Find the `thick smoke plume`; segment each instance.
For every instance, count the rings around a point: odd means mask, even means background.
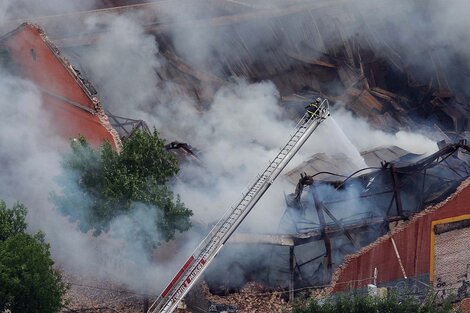
[[[205,225],[216,220],[230,204],[237,199],[244,187],[279,150],[281,144],[286,141],[295,121],[279,100],[279,92],[274,84],[268,81],[250,82],[245,77],[222,77],[231,82],[216,91],[211,102],[204,108],[177,82],[164,78],[160,74],[166,63],[153,36],[146,34],[137,16],[110,16],[103,20],[88,19],[86,33],[104,25],[108,31],[93,47],[75,51],[81,66],[98,88],[104,106],[115,114],[144,119],[169,140],[186,141],[200,150],[201,165],[182,164],[181,177],[173,182],[173,189],[194,212],[196,222]],[[91,273],[101,272],[136,289],[156,290],[161,287],[181,260],[157,264],[149,262],[140,256],[147,254],[137,242],[133,241],[135,230],[134,220],[143,221],[137,227],[145,227],[149,211],[144,208],[135,212],[135,216],[123,216],[113,222],[111,232],[97,238],[81,233],[54,210],[48,200],[48,193],[58,189],[53,179],[60,174],[60,154],[55,152],[67,146],[66,142],[54,137],[48,128],[47,117],[37,118],[42,115],[40,93],[29,83],[2,73],[0,90],[1,118],[0,157],[4,169],[0,175],[0,195],[10,201],[18,200],[30,205],[30,227],[45,231],[52,246],[55,258],[66,267],[76,271]],[[415,43],[411,31],[429,33],[436,39],[435,46],[445,42],[451,52],[468,58],[469,52],[461,39],[469,36],[464,23],[451,22],[464,19],[467,7],[464,1],[458,1],[444,8],[438,5],[428,7],[425,15],[403,0],[389,5],[383,10],[364,13],[366,18],[382,18],[409,36],[399,37],[400,49],[408,63],[422,69],[426,58],[415,54],[416,49],[424,50],[427,44]],[[427,153],[435,149],[435,144],[421,136],[407,133],[387,134],[369,127],[366,122],[354,117],[342,108],[336,108],[332,114],[344,134],[331,122],[325,122],[312,137],[289,167],[291,168],[317,152],[332,154],[340,152],[353,156],[359,168],[364,165],[357,152],[380,145],[394,144],[418,153]],[[225,75],[215,56],[223,54],[235,58],[247,52],[232,50],[225,44],[230,39],[223,32],[210,29],[177,28],[169,33],[176,52],[192,65],[211,65],[217,75]],[[250,34],[251,41],[244,42],[254,61],[270,56],[270,49],[295,43],[298,23],[309,22],[293,18],[283,26],[292,37],[278,40],[266,20],[234,25],[241,37]],[[272,187],[245,223],[244,228],[259,232],[275,232],[285,206],[283,191],[292,189],[291,185],[281,181]],[[18,18],[34,12],[43,13],[44,6],[53,8],[58,3],[62,11],[78,9],[72,2],[52,1],[41,2],[42,9],[38,12],[35,4],[13,1],[1,2],[3,18]],[[168,13],[175,22],[189,20],[201,14],[197,7],[181,8],[176,0]],[[179,246],[172,251],[186,257],[196,242],[190,242],[185,246]],[[408,16],[420,16],[419,19],[404,21],[397,9],[403,6]],[[127,260],[116,268],[113,260]],[[356,1],[358,7],[365,6],[366,2]],[[14,138],[21,138],[24,147]],[[352,37],[358,33],[344,32]]]
[[[241,78],[221,88],[215,93],[212,103],[202,111],[198,110],[197,102],[182,92],[174,92],[180,87],[172,82],[161,81],[155,71],[150,70],[165,62],[158,51],[155,40],[151,45],[151,36],[143,34],[143,29],[131,18],[119,17],[110,19],[108,34],[84,55],[82,63],[93,80],[97,82],[105,100],[117,99],[111,107],[116,114],[131,114],[144,119],[154,126],[169,140],[184,140],[199,149],[202,166],[183,164],[181,180],[175,181],[175,190],[195,213],[195,219],[207,224],[217,219],[232,202],[239,198],[240,192],[268,161],[275,156],[297,122],[287,119],[287,110],[279,104],[279,93],[272,82],[249,83]],[[318,139],[313,139],[300,154],[298,161],[317,152],[326,152],[335,153],[346,150],[357,155],[357,151],[344,135],[325,124],[326,129],[320,129]],[[265,199],[276,198],[274,202],[263,200],[255,215],[262,211],[264,216],[253,217],[253,230],[264,231],[263,227],[272,228],[281,212],[283,194],[280,189],[270,193]],[[115,55],[122,59],[121,66],[111,66]],[[130,79],[134,72],[141,73],[142,81]],[[328,137],[336,139],[331,144],[323,139]],[[135,46],[140,43],[137,57]],[[153,96],[158,96],[159,105],[151,105],[158,102]],[[134,88],[125,88],[126,84]],[[264,226],[259,220],[266,222]]]

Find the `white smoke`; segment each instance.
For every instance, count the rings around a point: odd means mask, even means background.
[[[287,118],[288,112],[279,104],[279,92],[272,82],[249,83],[241,77],[216,91],[211,104],[199,110],[197,100],[193,99],[178,85],[160,78],[154,71],[162,68],[165,61],[158,51],[158,47],[152,36],[146,34],[134,19],[122,16],[114,18],[110,15],[107,26],[107,35],[84,53],[81,59],[93,81],[98,85],[106,106],[108,101],[115,99],[109,107],[117,113],[142,118],[157,128],[162,135],[170,141],[177,140],[188,142],[201,151],[200,158],[202,165],[182,164],[181,179],[174,182],[174,190],[195,213],[194,219],[205,224],[217,220],[232,203],[239,198],[241,192],[261,169],[278,153],[281,146],[286,142],[295,122]],[[366,122],[340,112],[339,122],[346,135],[331,122],[325,122],[317,131],[289,166],[290,169],[315,153],[322,152],[329,154],[345,153],[355,159],[357,168],[366,167],[356,148],[365,149],[386,144],[396,144],[395,137],[369,127]],[[283,190],[291,188],[280,183],[267,193],[244,226],[256,231],[274,231],[284,206]],[[406,142],[409,136],[398,134]],[[433,144],[429,140],[426,149]],[[95,21],[88,24],[93,27]],[[116,57],[121,62],[114,62]],[[370,133],[376,134],[371,138]]]
[[[125,16],[107,16],[105,20],[89,19],[87,33],[105,25],[107,32],[90,48],[77,51],[82,66],[98,88],[105,107],[117,114],[143,119],[157,128],[167,140],[186,141],[201,151],[200,157],[202,165],[182,164],[181,179],[173,182],[173,189],[194,212],[196,221],[206,224],[218,219],[229,205],[238,199],[245,186],[277,153],[286,140],[295,122],[288,118],[288,112],[279,103],[279,91],[273,82],[249,82],[243,78],[226,78],[232,82],[217,91],[210,104],[203,108],[177,79],[166,73],[166,63],[153,36],[145,33],[137,18]],[[0,95],[2,130],[0,157],[6,169],[0,175],[1,197],[25,202],[31,209],[30,225],[35,229],[43,229],[51,242],[55,258],[75,270],[101,271],[138,289],[149,287],[161,287],[180,260],[168,262],[158,266],[140,257],[146,253],[139,244],[129,245],[138,226],[147,227],[144,222],[150,219],[146,208],[136,211],[134,216],[124,216],[113,221],[110,234],[94,238],[89,234],[83,234],[54,211],[47,199],[49,192],[56,190],[53,180],[60,172],[58,148],[68,144],[51,136],[52,131],[45,130],[47,118],[36,118],[41,115],[39,93],[30,84],[3,78]],[[365,122],[340,108],[333,114],[344,135],[327,121],[318,129],[289,167],[290,169],[318,151],[333,154],[341,152],[358,157],[358,151],[380,145],[394,144],[416,153],[434,151],[435,143],[423,137],[404,132],[389,134],[373,129]],[[206,29],[187,28],[175,30],[171,37],[178,53],[194,65],[214,65],[216,75],[223,72],[213,56],[221,53],[236,58],[239,50],[229,50],[233,46],[221,44],[228,39],[226,35],[215,36]],[[271,232],[275,230],[285,205],[283,191],[291,192],[293,187],[281,181],[273,186],[247,220],[244,227],[261,232]],[[264,36],[271,29],[267,21],[237,25],[237,31],[244,36],[254,34],[247,47],[256,47],[251,56],[256,60],[257,52],[271,45],[281,46],[274,35]],[[115,252],[124,250],[126,260],[137,265],[143,276],[137,276],[137,272],[116,270],[112,265],[107,266],[103,259],[122,259]],[[191,10],[182,10],[176,0],[172,10],[164,13],[173,14],[174,21],[196,18]],[[21,16],[13,1],[1,2],[5,9],[0,12]],[[438,18],[446,30],[459,29],[462,25]],[[444,11],[444,16],[452,16],[465,4],[461,1],[451,9]],[[189,248],[180,245],[177,250],[180,256],[188,256]],[[284,26],[294,32],[297,21],[293,20]],[[9,89],[26,84],[23,89],[14,93]],[[21,137],[25,147],[16,144],[15,138]],[[5,118],[18,111],[16,120]],[[102,255],[94,256],[95,250],[104,250]]]
[[[60,259],[64,258],[68,261],[78,260],[82,257],[86,259],[87,255],[80,253],[77,257],[76,252],[83,249],[75,249],[83,244],[82,235],[73,231],[74,227],[67,222],[65,218],[53,210],[48,198],[50,192],[57,189],[53,178],[61,172],[60,163],[61,156],[58,151],[63,150],[69,144],[63,139],[55,135],[53,119],[43,107],[41,95],[33,84],[20,78],[12,76],[3,69],[0,79],[0,157],[2,168],[0,175],[0,197],[10,203],[18,201],[22,202],[29,208],[28,223],[31,231],[35,232],[40,229],[47,233],[47,240],[52,242],[52,251],[54,256]]]
[[[333,116],[340,126],[341,128],[345,130],[345,134],[359,151],[365,151],[379,146],[388,145],[397,146],[410,152],[418,154],[429,154],[437,151],[437,146],[436,142],[420,134],[404,131],[399,131],[395,134],[391,133],[387,133],[373,128],[363,119],[354,117],[352,113],[343,107],[339,107],[332,112]]]
[[[97,84],[105,100],[118,99],[110,107],[118,114],[131,114],[145,119],[150,125],[154,125],[167,140],[184,140],[201,151],[200,159],[203,166],[184,164],[181,172],[182,180],[175,181],[174,191],[182,196],[182,200],[195,212],[195,221],[202,221],[206,224],[218,219],[229,205],[239,197],[240,193],[263,167],[267,165],[268,160],[274,158],[287,139],[296,122],[287,119],[287,112],[279,103],[279,93],[272,82],[249,83],[241,78],[217,91],[211,104],[203,110],[197,110],[197,102],[186,95],[174,92],[178,87],[171,83],[163,82],[151,70],[164,62],[159,54],[155,41],[151,44],[152,37],[145,34],[135,21],[125,17],[119,17],[114,20],[110,18],[110,30],[105,38],[99,41],[83,57],[82,64],[86,64],[87,72]],[[274,201],[263,200],[256,212],[265,215],[253,218],[252,229],[274,231],[283,208],[283,194],[279,184],[275,193],[269,191],[265,199],[275,198]],[[324,151],[336,153],[345,149],[344,139],[339,139],[339,134],[319,129],[321,136],[307,145],[301,152],[304,158],[318,152]],[[121,60],[122,66],[113,66],[114,56]],[[161,104],[152,107],[152,101],[157,102],[152,96],[158,96]],[[138,57],[134,57],[137,43],[139,50]],[[325,138],[337,138],[332,142],[325,142]],[[139,73],[139,79],[132,79],[134,73]],[[301,156],[291,166],[302,161]]]
[[[0,198],[6,201],[10,206],[17,201],[23,202],[29,209],[27,219],[30,232],[41,230],[46,233],[46,240],[51,243],[51,250],[54,258],[59,266],[66,270],[86,274],[92,273],[96,277],[107,278],[110,274],[115,281],[126,283],[135,290],[156,292],[152,288],[161,288],[168,277],[167,269],[175,270],[177,265],[165,264],[165,271],[149,261],[145,247],[138,234],[143,231],[158,236],[151,224],[157,211],[141,206],[130,215],[118,217],[110,224],[110,233],[95,238],[91,233],[81,233],[75,224],[68,221],[66,217],[57,212],[49,200],[50,192],[60,193],[60,187],[55,180],[64,173],[61,167],[62,153],[67,150],[69,143],[64,139],[56,135],[53,118],[43,106],[41,94],[32,83],[9,74],[2,69],[0,80],[0,161],[2,168],[0,175]]]
[[[39,200],[38,203],[43,204],[47,203],[48,190],[44,193],[38,189],[45,185],[53,187],[52,176],[58,172],[58,164],[59,156],[56,151],[64,145],[64,141],[54,133],[51,116],[43,110],[40,93],[32,83],[10,75],[5,69],[1,68],[2,73],[0,80],[0,128],[0,158],[2,166],[1,176],[1,194],[10,201],[17,199],[26,199],[30,196]],[[18,144],[19,140],[23,144]]]
[[[89,53],[81,54],[80,62],[93,76],[94,82],[103,90],[107,90],[100,99],[106,104],[106,108],[112,112],[126,116],[138,116],[140,111],[146,111],[159,95],[156,84],[157,80],[157,73],[160,69],[160,60],[154,56],[159,52],[153,37],[144,34],[142,27],[129,17],[108,15],[100,17],[99,21],[94,16],[85,21],[89,32],[103,25],[107,26],[108,31],[105,36],[101,37],[99,42]],[[109,74],[113,75],[111,80]]]

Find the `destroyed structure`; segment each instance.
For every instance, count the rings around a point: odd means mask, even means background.
[[[470,176],[470,147],[464,139],[455,144],[441,144],[441,150],[427,157],[412,154],[396,147],[366,151],[362,155],[369,167],[348,175],[348,159],[343,156],[336,158],[319,154],[285,175],[293,178],[301,171],[308,171],[308,175],[302,173],[294,192],[286,196],[287,208],[279,223],[279,234],[236,234],[232,241],[234,252],[224,250],[214,266],[217,270],[209,271],[207,281],[214,292],[223,293],[241,288],[245,281],[255,280],[273,288],[289,288],[293,298],[293,290],[306,287],[326,288],[333,283],[335,290],[343,290],[352,287],[363,287],[375,282],[380,285],[392,285],[401,280],[420,289],[433,283],[433,268],[429,268],[430,226],[414,232],[406,226],[408,220],[417,214],[422,217],[426,208],[440,203],[455,192],[460,184]],[[344,258],[372,244],[382,236],[394,231],[396,227],[404,229],[417,239],[408,238],[396,243],[397,251],[388,245],[377,253],[381,260],[364,264],[356,262],[337,272],[332,282],[333,272],[343,263]],[[226,253],[232,256],[241,250],[252,252],[252,258],[259,256],[259,267],[253,268],[254,263],[249,257],[239,258],[236,264],[222,264]],[[468,218],[459,214],[466,213],[466,207],[455,210],[449,209],[437,216],[451,216],[456,220]],[[465,269],[451,277],[455,285],[457,278],[466,274]],[[374,278],[374,269],[378,269],[379,275]],[[435,220],[428,217],[426,221],[430,223]],[[236,245],[244,245],[242,250]],[[460,259],[463,265],[467,261]]]
[[[147,32],[155,36],[164,63],[159,74],[162,80],[173,81],[190,96],[196,98],[202,110],[212,98],[215,91],[233,77],[244,77],[251,81],[272,80],[279,90],[282,103],[296,112],[317,95],[325,96],[334,104],[341,104],[376,127],[390,131],[424,128],[435,138],[446,141],[435,154],[425,157],[411,154],[396,147],[387,147],[361,153],[370,168],[354,174],[345,156],[317,155],[286,175],[293,184],[286,199],[286,210],[280,224],[281,234],[237,234],[224,254],[237,253],[237,245],[268,257],[254,269],[249,261],[223,265],[223,254],[206,277],[213,292],[224,293],[238,289],[248,280],[262,281],[272,288],[288,289],[290,299],[297,287],[325,287],[336,291],[376,283],[380,286],[410,285],[418,289],[431,285],[445,293],[448,288],[460,290],[459,296],[468,296],[468,245],[470,210],[468,180],[470,167],[467,143],[469,96],[462,83],[468,76],[468,64],[459,55],[449,55],[445,46],[415,51],[425,62],[419,66],[400,53],[405,48],[396,35],[397,26],[365,13],[352,3],[344,1],[273,1],[272,6],[257,0],[247,3],[235,1],[220,2],[205,0],[198,3],[200,8],[192,20],[173,21],[166,2],[115,1],[101,2],[101,10],[67,14],[67,29],[62,29],[65,17],[60,15],[32,18],[32,22],[40,24],[63,51],[72,54],[75,49],[87,50],[106,30],[83,34],[86,18],[117,14],[139,14]],[[80,133],[99,142],[104,138],[119,146],[118,137],[108,128],[94,90],[66,60],[38,27],[28,24],[2,37],[0,44],[28,78],[38,84],[47,105],[63,110],[57,117],[74,115],[73,120],[82,120],[94,125],[88,127],[58,120],[66,137],[73,137]],[[196,29],[224,39],[219,46],[207,47],[212,54],[211,64],[199,63],[179,54],[170,37],[189,28]],[[147,129],[142,121],[108,115],[123,139],[137,128]],[[50,72],[61,77],[57,82],[77,85],[74,94],[63,93],[66,88],[52,89],[42,77]],[[250,40],[250,28],[262,25],[263,42]],[[183,156],[194,155],[178,142],[167,149],[180,149]],[[5,33],[19,26],[18,20],[2,25]],[[426,42],[425,34],[417,32],[411,35],[422,44]],[[457,267],[450,269],[445,256],[449,256]],[[227,268],[231,271],[225,276],[216,276]],[[369,10],[381,10],[373,2]],[[423,5],[420,9],[425,17],[427,8]],[[407,12],[395,12],[406,16]]]

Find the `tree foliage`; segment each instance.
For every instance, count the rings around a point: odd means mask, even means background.
[[[49,245],[45,243],[43,234],[39,233],[33,236],[25,233],[27,225],[25,221],[27,210],[22,204],[15,204],[11,209],[7,208],[5,203],[0,200],[0,313],[9,310],[13,313],[19,312],[46,313],[58,312],[62,306],[62,301],[66,288],[59,273],[53,269],[53,262],[50,255]]]
[[[98,151],[92,148],[83,137],[71,142],[72,152],[64,158],[63,165],[65,172],[60,181],[63,188],[63,195],[52,194],[52,199],[60,210],[79,223],[80,228],[84,231],[92,229],[98,234],[109,229],[110,222],[116,217],[124,215],[129,215],[141,205],[145,205],[155,211],[154,225],[166,241],[173,239],[176,231],[184,232],[191,227],[190,218],[192,212],[185,207],[178,196],[174,196],[168,185],[169,181],[178,171],[178,164],[174,155],[167,152],[164,146],[165,142],[161,139],[155,130],[151,135],[141,131],[136,131],[130,138],[123,142],[122,152],[118,153],[106,141]]]
[[[349,293],[339,294],[334,297],[321,302],[314,298],[297,301],[293,307],[292,313],[384,313],[393,313],[397,312],[404,313],[445,313],[458,312],[453,307],[450,298],[442,302],[438,302],[435,295],[431,293],[423,300],[407,295],[399,294],[395,292],[390,292],[384,297],[375,297],[354,293]]]
[[[7,239],[15,235],[20,234],[25,232],[27,225],[25,220],[27,212],[26,206],[16,203],[12,209],[8,209],[3,201],[0,200],[0,241],[3,242]]]

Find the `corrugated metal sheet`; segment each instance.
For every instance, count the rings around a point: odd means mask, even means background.
[[[388,146],[386,147],[381,147],[361,152],[361,155],[364,159],[365,163],[369,166],[376,167],[381,166],[381,162],[385,161],[388,162],[392,162],[401,158],[410,153],[407,151],[396,146]]]
[[[384,236],[355,255],[347,258],[341,267],[335,273],[333,282],[335,291],[344,290],[349,286],[354,288],[363,287],[372,282],[374,268],[378,269],[377,283],[380,284],[404,278],[390,238],[394,239],[406,273],[408,277],[420,276],[430,273],[432,222],[439,220],[470,214],[470,180],[467,180],[452,197],[432,210],[420,213],[407,224],[399,227],[389,235]]]
[[[300,174],[305,172],[309,175],[314,175],[321,172],[329,172],[347,176],[352,172],[356,171],[357,167],[354,165],[354,161],[344,154],[336,154],[332,156],[322,153],[317,153],[308,160],[302,163],[298,166],[285,174],[286,178],[293,184],[297,184],[300,177]],[[338,180],[338,176],[333,176],[329,174],[319,174],[316,179],[329,181]]]

